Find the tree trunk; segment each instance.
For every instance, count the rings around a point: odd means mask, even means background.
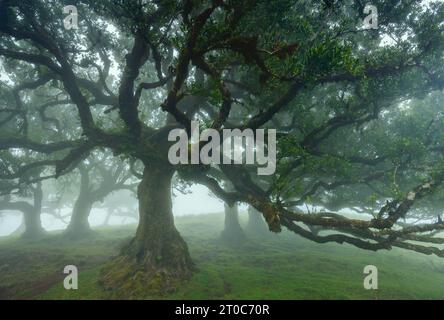
[[[246,228],[249,232],[253,234],[262,235],[269,234],[268,228],[263,217],[261,213],[253,207],[249,205],[248,210],[248,218],[249,216],[248,222]]]
[[[25,230],[22,235],[23,238],[38,238],[44,234],[44,230],[41,224],[41,215],[43,196],[43,192],[41,182],[38,182],[35,186],[33,193],[34,195],[33,200],[33,204],[32,209],[24,211],[23,214],[23,218],[25,226]]]
[[[65,232],[65,236],[71,239],[83,238],[85,235],[89,235],[92,231],[90,227],[88,219],[93,205],[95,201],[91,195],[92,191],[90,189],[89,172],[83,166],[79,166],[78,168],[80,175],[80,189],[78,197],[75,202],[73,210],[69,224]]]
[[[151,165],[145,168],[142,180],[138,188],[139,212],[140,221],[135,236],[128,245],[123,248],[121,254],[107,265],[103,270],[101,282],[105,289],[112,290],[116,297],[130,298],[148,294],[164,294],[175,290],[180,283],[192,276],[193,264],[189,254],[187,245],[175,227],[172,210],[171,189],[171,181],[174,171],[170,166]]]
[[[88,197],[86,193],[81,191],[79,196],[76,201],[74,205],[72,214],[71,219],[67,228],[65,232],[65,236],[72,238],[79,238],[91,233],[92,231],[90,227],[88,219],[93,205],[94,201]]]
[[[224,203],[225,213],[225,225],[224,229],[221,234],[221,239],[225,242],[229,243],[234,244],[242,243],[246,238],[244,233],[239,223],[238,210],[238,206],[239,205],[235,204],[231,207]]]
[[[23,212],[23,217],[25,228],[24,232],[22,233],[22,237],[27,239],[40,237],[44,232],[42,227],[41,224],[40,211],[38,210],[35,210],[24,213]]]

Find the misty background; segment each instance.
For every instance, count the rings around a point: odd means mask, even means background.
[[[224,209],[223,201],[215,197],[205,186],[197,185],[192,185],[189,189],[186,194],[176,191],[173,192],[173,212],[174,216],[181,216],[205,214],[218,213],[223,213]],[[9,210],[3,210],[3,216],[0,216],[0,237],[11,235],[20,225],[23,218],[20,212]],[[49,231],[66,229],[67,224],[52,215],[47,213],[43,209],[42,216],[42,226]],[[89,217],[89,222],[92,227],[102,226],[106,217],[107,213],[105,208],[94,207]],[[123,190],[112,193],[108,198],[112,198],[114,202],[118,203],[120,198],[133,199],[134,206],[128,209],[133,210],[136,216],[138,215],[138,205],[137,200],[131,192],[126,190]],[[137,219],[112,215],[107,224],[114,225],[120,225],[137,223]],[[61,209],[61,214],[68,216],[68,223],[72,211],[72,207],[66,206]],[[247,208],[247,205],[239,204],[239,210],[242,214]]]

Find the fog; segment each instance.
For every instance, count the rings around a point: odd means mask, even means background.
[[[176,192],[173,193],[173,212],[174,216],[200,215],[201,214],[222,213],[225,209],[222,201],[214,196],[210,192],[206,187],[199,185],[192,185],[186,193]],[[22,221],[22,214],[14,211],[3,211],[3,216],[0,217],[0,237],[11,235],[20,225]],[[66,228],[67,224],[51,215],[43,211],[41,216],[43,228],[48,231],[61,230]],[[91,211],[88,221],[92,227],[97,227],[103,225],[105,219],[107,214],[106,209],[95,207]],[[109,220],[109,225],[117,225],[134,224],[138,222],[135,218],[121,217],[112,215]],[[72,211],[72,207],[63,207],[60,212],[62,216],[67,216],[66,222],[69,222],[69,217]],[[128,198],[128,192],[122,191],[108,196],[116,202],[123,193]],[[133,211],[137,215],[137,199],[132,195],[134,203]],[[246,210],[246,205],[239,205],[240,210]]]

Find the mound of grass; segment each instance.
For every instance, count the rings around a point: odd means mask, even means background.
[[[199,270],[190,281],[173,294],[166,296],[149,296],[141,294],[140,299],[440,299],[444,298],[444,260],[396,249],[390,251],[368,252],[346,245],[312,243],[288,232],[277,235],[272,234],[261,237],[248,234],[248,240],[235,247],[224,245],[218,238],[223,226],[223,215],[214,214],[176,218],[177,226],[189,245],[191,254]],[[74,242],[64,241],[60,234],[52,233],[38,242],[29,242],[15,238],[0,240],[0,298],[7,299],[106,299],[107,295],[97,283],[101,267],[113,255],[117,253],[120,245],[134,233],[135,226],[99,228],[93,237]],[[63,267],[68,264],[75,264],[79,270],[79,290],[65,290],[63,286]],[[363,286],[363,267],[370,264],[377,266],[379,274],[379,290],[365,290]]]

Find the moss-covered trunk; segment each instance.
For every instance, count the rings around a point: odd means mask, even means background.
[[[172,210],[171,189],[171,180],[174,172],[170,166],[152,165],[144,169],[143,178],[138,188],[139,212],[139,224],[134,238],[123,249],[120,255],[104,268],[102,276],[102,283],[106,289],[112,290],[116,297],[130,297],[151,293],[160,294],[174,291],[181,282],[191,276],[193,268],[187,245],[175,227]]]

